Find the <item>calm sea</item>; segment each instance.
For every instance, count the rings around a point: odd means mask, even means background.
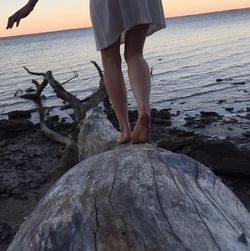
[[[179,110],[184,113],[197,113],[202,110],[207,111],[215,110],[226,114],[225,106],[232,106],[236,109],[243,109],[250,106],[250,9],[241,10],[166,19],[167,28],[148,38],[145,50],[145,56],[149,64],[153,69],[151,107],[162,108],[171,108],[173,112]],[[0,118],[5,118],[8,111],[20,109],[24,110],[36,107],[32,102],[13,96],[18,89],[25,89],[30,88],[32,77],[21,67],[25,66],[34,71],[44,72],[52,70],[56,79],[62,82],[73,76],[73,70],[78,72],[79,78],[72,81],[65,85],[66,89],[81,98],[88,96],[97,88],[99,79],[97,71],[89,61],[94,60],[101,64],[100,55],[95,50],[93,32],[92,28],[76,30],[0,39]],[[50,88],[46,87],[44,105],[48,106],[59,107],[61,103]],[[126,64],[123,65],[127,85],[129,102],[132,109],[136,106],[127,77]],[[233,78],[220,82],[215,81],[220,78]],[[219,100],[226,100],[226,104],[217,104]],[[236,82],[243,82],[246,84],[233,84]]]

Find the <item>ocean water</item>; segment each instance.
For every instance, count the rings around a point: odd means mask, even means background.
[[[250,106],[250,9],[231,11],[166,19],[167,28],[156,33],[148,38],[145,47],[145,58],[153,69],[151,100],[151,106],[157,108],[171,108],[173,112],[180,111],[184,114],[195,114],[201,111],[217,111],[224,114],[227,106],[237,109],[245,109]],[[29,75],[23,68],[24,65],[33,71],[44,72],[52,70],[55,77],[60,83],[73,76],[72,70],[78,72],[79,78],[67,83],[64,87],[78,97],[83,98],[89,95],[97,88],[99,81],[98,73],[89,61],[94,60],[101,66],[100,54],[95,49],[93,29],[83,29],[0,39],[0,118],[5,118],[9,111],[21,109],[25,110],[35,108],[35,104],[31,101],[13,96],[18,89],[24,90],[32,86],[31,81],[34,77]],[[60,107],[62,103],[49,86],[44,91],[45,97],[44,106],[51,107]],[[129,84],[125,62],[123,67],[128,93],[129,105],[131,109],[135,108],[136,104]],[[232,79],[219,82],[215,80],[220,78]],[[226,100],[226,103],[217,104],[219,100]],[[234,84],[239,82],[244,82],[244,84]],[[35,80],[42,81],[39,77]],[[120,46],[122,52],[124,47]]]

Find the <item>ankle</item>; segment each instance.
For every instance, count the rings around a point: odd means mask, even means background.
[[[149,115],[150,117],[150,108],[146,107],[142,107],[144,108],[138,108],[138,117],[141,117],[143,115]]]
[[[127,124],[119,127],[121,132],[130,132],[131,130],[130,126],[131,125]]]
[[[150,109],[141,109],[139,110],[138,111],[138,118],[143,117],[146,115],[150,117],[151,113],[150,114]]]

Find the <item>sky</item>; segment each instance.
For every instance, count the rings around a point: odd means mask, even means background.
[[[6,30],[6,25],[8,17],[28,2],[28,0],[2,0],[0,3],[0,37],[19,35],[51,31],[87,27],[91,26],[89,11],[89,0],[40,0],[37,4],[36,8],[33,11],[27,18],[22,20],[18,28],[15,27],[11,30]],[[162,0],[164,9],[165,17],[171,17],[203,13],[226,10],[245,8],[250,8],[250,0]]]

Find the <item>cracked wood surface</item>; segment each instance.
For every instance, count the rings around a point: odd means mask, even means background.
[[[78,154],[79,162],[87,158],[95,155],[112,149],[116,147],[116,142],[119,134],[108,119],[104,113],[99,107],[96,108],[89,111],[86,119],[82,121],[79,127],[79,132],[77,141],[78,145]]]
[[[63,176],[39,203],[33,213],[21,228],[8,250],[133,250],[224,250],[241,251],[250,249],[250,215],[240,202],[233,194],[214,174],[201,164],[183,155],[175,154],[151,145],[135,145],[133,146],[120,146],[113,150],[99,154],[80,163]]]
[[[113,127],[105,121],[105,117],[100,111],[95,110],[88,116],[83,124],[78,141],[82,141],[81,155],[84,160],[70,170],[62,177],[56,183],[41,200],[18,232],[8,250],[14,251],[43,250],[63,251],[74,250],[122,250],[163,250],[176,251],[181,250],[214,251],[218,250],[233,251],[243,251],[250,250],[250,216],[248,212],[237,198],[208,168],[187,156],[173,153],[149,144],[113,146],[117,133]],[[106,146],[101,142],[109,142]]]

